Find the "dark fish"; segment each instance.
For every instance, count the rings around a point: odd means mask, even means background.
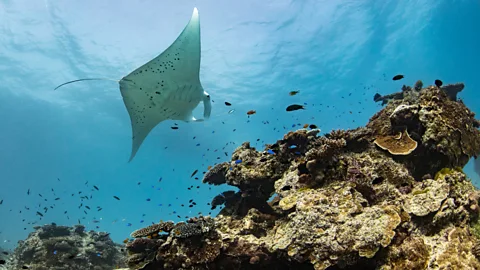
[[[53,200],[60,200],[60,198],[58,197]]]
[[[294,111],[302,109],[305,109],[303,105],[293,104],[291,105],[289,105],[286,109],[287,112]]]
[[[177,130],[178,128],[179,127],[173,126],[172,125],[171,129]]]
[[[232,104],[228,102],[225,102],[226,107],[227,106],[231,106]]]
[[[37,211],[36,214],[43,217],[43,214]]]
[[[198,169],[194,171],[191,175],[192,178],[198,171]]]
[[[397,81],[395,80],[400,80],[404,78],[404,76],[399,74],[399,75],[394,76],[392,79],[392,80]]]
[[[293,96],[299,93],[301,91],[290,91],[289,94],[291,96]]]
[[[311,129],[317,129],[318,127],[316,125],[312,124],[309,126]]]
[[[98,187],[94,185],[93,187],[97,190],[99,190],[99,188]]]
[[[256,111],[255,110],[251,110],[247,112],[247,115],[251,115],[256,114]]]
[[[6,261],[4,260],[0,260],[0,265],[2,265],[6,264]]]
[[[28,189],[27,194],[28,195],[30,195],[30,189]]]
[[[377,92],[374,96],[374,98],[373,98],[376,103],[382,96],[378,93]]]
[[[441,87],[443,84],[443,82],[442,81],[437,79],[437,80],[434,81],[434,82],[437,87]]]
[[[116,196],[112,196],[117,200],[120,200],[120,198]]]
[[[84,207],[90,210],[90,207],[88,206],[86,206]]]
[[[22,265],[22,269],[29,269],[29,266],[24,265],[23,267]]]
[[[5,251],[1,252],[5,255],[8,255],[9,253]]]
[[[0,200],[0,205],[3,204],[3,200],[4,199]]]

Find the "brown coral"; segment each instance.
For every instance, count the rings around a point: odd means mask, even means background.
[[[417,147],[417,142],[409,136],[407,131],[404,131],[395,136],[388,135],[386,136],[380,136],[375,139],[374,143],[378,146],[384,150],[387,150],[390,154],[395,155],[408,155],[414,151]]]
[[[149,227],[142,228],[132,232],[130,236],[134,238],[145,237],[150,236],[154,234],[158,234],[160,232],[169,232],[173,229],[174,225],[174,223],[170,221],[166,221],[168,222],[162,222],[148,226]]]

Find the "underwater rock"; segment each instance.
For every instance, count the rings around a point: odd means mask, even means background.
[[[142,230],[149,233],[134,233],[137,239],[127,244],[129,267],[135,269],[373,269],[480,269],[480,236],[479,205],[480,193],[461,170],[471,157],[480,154],[480,134],[474,114],[461,102],[448,93],[458,93],[461,84],[443,87],[431,86],[424,87],[420,81],[413,87],[404,86],[387,105],[372,117],[367,125],[353,130],[336,130],[319,137],[317,131],[300,130],[287,133],[282,140],[267,146],[264,151],[256,151],[247,141],[234,151],[231,161],[216,166],[204,178],[203,182],[216,185],[225,184],[236,187],[240,191],[226,191],[212,199],[212,206],[225,205],[216,218],[200,217],[177,223],[165,234],[150,235],[154,230],[151,226]]]
[[[12,256],[11,260],[7,264],[7,269],[21,269],[54,270],[69,269],[73,270],[94,269],[102,269],[109,270],[125,266],[125,255],[120,245],[114,243],[110,238],[108,233],[90,231],[85,233],[83,225],[77,225],[73,227],[59,226],[53,224],[41,226],[36,226],[34,231],[24,241],[20,241]]]

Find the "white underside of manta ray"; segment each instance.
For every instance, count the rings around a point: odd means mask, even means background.
[[[119,81],[120,91],[131,120],[132,132],[132,149],[129,162],[134,158],[142,143],[153,128],[163,121],[168,120],[180,120],[188,122],[195,121],[203,121],[203,119],[196,119],[191,112],[203,101],[204,109],[204,119],[209,119],[211,112],[211,102],[209,94],[205,92],[200,82],[199,76],[201,53],[200,30],[200,24],[198,11],[195,7],[192,16],[189,22],[175,41],[161,54],[124,77]],[[72,81],[63,84],[54,89],[73,82],[87,80],[100,80],[104,78],[92,78]]]

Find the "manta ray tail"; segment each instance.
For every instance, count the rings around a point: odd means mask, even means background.
[[[82,78],[84,79],[79,79],[66,82],[54,88],[54,90],[55,90],[63,86],[68,84],[77,82],[82,81],[100,80],[109,81],[113,81],[118,83],[120,81],[118,80],[107,78]]]

